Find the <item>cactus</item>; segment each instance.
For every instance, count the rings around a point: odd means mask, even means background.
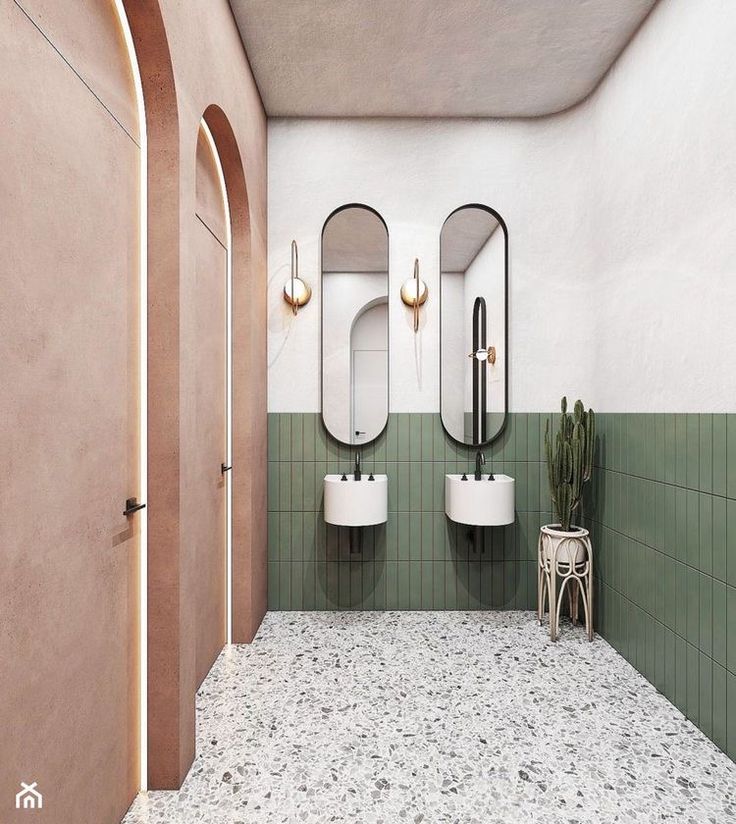
[[[567,410],[567,398],[563,397],[561,403],[561,412],[557,434],[553,438],[550,433],[550,420],[546,422],[545,445],[550,492],[556,516],[563,531],[570,531],[573,517],[581,506],[584,486],[592,476],[595,433],[595,416],[592,408],[586,412],[581,400],[576,401],[572,415]]]

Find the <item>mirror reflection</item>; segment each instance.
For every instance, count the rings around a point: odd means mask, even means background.
[[[384,222],[375,211],[365,206],[357,205],[342,208],[330,216],[324,226],[322,241],[322,418],[329,433],[340,442],[358,445],[367,443],[376,438],[386,425],[388,413],[388,233]]]
[[[506,295],[507,239],[505,226],[499,216],[488,207],[473,205],[460,208],[451,214],[443,225],[440,242],[441,352],[441,415],[444,428],[456,441],[470,445],[483,445],[493,440],[503,429],[507,402],[506,349],[507,300]]]

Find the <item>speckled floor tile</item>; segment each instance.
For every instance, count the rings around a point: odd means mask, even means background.
[[[676,822],[721,824],[736,819],[736,767],[602,639],[587,643],[580,628],[564,627],[560,642],[552,645],[530,612],[332,613],[269,612],[253,644],[224,650],[197,697],[197,758],[180,792],[153,792],[138,797],[123,824],[249,824],[299,822],[514,824],[608,824],[612,822]]]

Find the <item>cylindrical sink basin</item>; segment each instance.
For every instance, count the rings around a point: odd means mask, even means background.
[[[364,473],[360,481],[355,481],[352,475],[347,475],[347,480],[343,480],[341,475],[326,475],[324,479],[324,518],[327,523],[346,526],[366,526],[387,522],[388,475],[374,475],[375,480],[368,480],[368,474]]]
[[[469,525],[486,526],[506,525],[515,522],[515,481],[512,477],[501,474],[494,475],[495,480],[491,481],[488,474],[484,474],[481,480],[476,480],[471,472],[464,481],[460,474],[446,474],[445,479],[445,512],[450,519],[456,522]]]

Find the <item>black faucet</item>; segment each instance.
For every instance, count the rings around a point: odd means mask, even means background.
[[[362,477],[360,465],[360,451],[356,452],[354,470],[354,481],[360,481]]]
[[[481,467],[485,464],[485,457],[482,451],[479,450],[476,454],[475,479],[477,481],[482,480],[482,471]]]

